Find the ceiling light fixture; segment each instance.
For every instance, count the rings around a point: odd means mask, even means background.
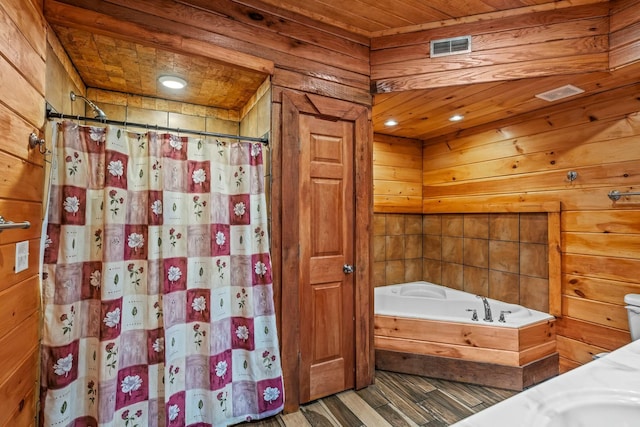
[[[455,122],[460,121],[464,119],[464,116],[459,114],[455,114],[449,118],[449,121]]]
[[[384,122],[385,127],[386,126],[390,126],[389,127],[398,125],[398,122],[395,120],[393,119],[389,119]]]
[[[180,89],[184,88],[187,84],[186,80],[179,77],[166,75],[164,76],[160,76],[158,80],[164,86],[171,89]]]

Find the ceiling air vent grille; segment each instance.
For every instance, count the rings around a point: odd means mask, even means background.
[[[452,38],[433,40],[430,43],[430,57],[446,56],[471,52],[471,36],[461,36]]]
[[[584,90],[575,86],[569,84],[546,92],[535,95],[537,97],[546,101],[551,102],[555,101],[575,95],[582,93]]]

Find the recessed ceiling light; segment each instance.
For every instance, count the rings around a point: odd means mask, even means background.
[[[398,125],[398,122],[396,120],[392,119],[389,119],[383,123],[385,124],[383,125],[388,126],[394,126]]]
[[[184,88],[187,84],[187,82],[183,79],[179,77],[173,76],[160,76],[158,80],[164,86],[171,89],[180,89]]]
[[[459,114],[455,114],[449,118],[449,121],[451,121],[455,122],[463,120],[464,116]]]

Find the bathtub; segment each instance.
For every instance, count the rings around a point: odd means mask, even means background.
[[[374,288],[374,314],[381,315],[465,323],[484,323],[484,307],[481,299],[472,294],[427,282],[422,281]],[[543,321],[553,320],[554,317],[546,313],[492,299],[487,299],[491,309],[493,321],[490,325],[511,328],[517,328]],[[478,321],[472,321],[473,309],[477,315]],[[500,312],[504,312],[504,322],[499,322]]]
[[[485,312],[482,299],[468,293],[427,282],[413,282],[402,284],[378,287],[374,291],[374,343],[376,368],[386,370],[515,390],[521,390],[558,374],[558,356],[555,337],[555,318],[546,313],[492,299],[486,299],[491,309],[493,322],[485,321]],[[500,321],[502,311],[505,322]],[[478,319],[474,321],[474,310]]]

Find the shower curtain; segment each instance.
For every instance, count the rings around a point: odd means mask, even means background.
[[[53,162],[44,254],[43,277],[44,331],[42,341],[41,424],[47,426],[223,426],[274,415],[282,409],[284,398],[274,310],[266,212],[262,144],[244,142],[224,143],[166,133],[134,133],[118,127],[91,127],[65,121],[58,125],[60,130]]]

